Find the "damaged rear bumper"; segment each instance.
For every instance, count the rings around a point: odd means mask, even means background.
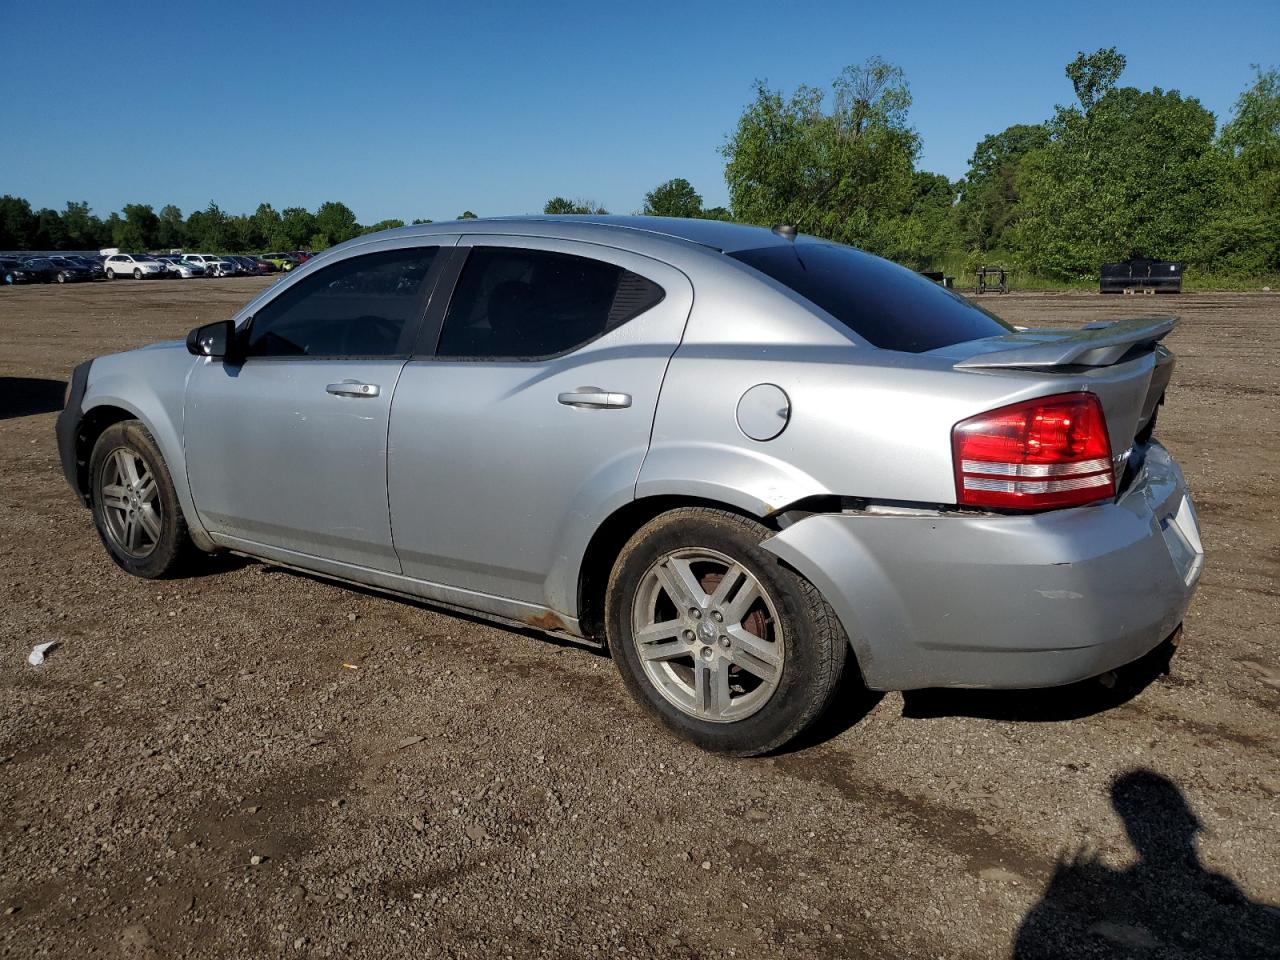
[[[1180,469],[1163,447],[1153,442],[1133,483],[1115,503],[1022,516],[984,515],[922,511],[888,515],[865,512],[814,515],[796,522],[762,544],[814,582],[835,610],[847,632],[868,686],[882,690],[940,687],[1028,688],[1059,685],[1094,676],[1136,660],[1170,636],[1183,620],[1205,562],[1197,521]]]

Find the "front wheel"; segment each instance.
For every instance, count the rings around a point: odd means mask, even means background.
[[[611,576],[606,599],[606,626],[610,649],[624,681],[635,698],[678,734],[708,750],[737,755],[753,755],[775,750],[805,730],[828,708],[840,684],[848,655],[848,641],[833,611],[813,586],[759,545],[773,532],[753,520],[711,508],[682,508],[659,516],[635,534],[621,552]]]
[[[151,435],[139,421],[127,420],[108,427],[95,444],[90,461],[92,507],[95,524],[101,539],[113,561],[124,570],[136,576],[152,579],[174,572],[194,551],[171,478],[159,449]]]
[[[58,283],[62,284],[66,283],[67,277],[66,272],[59,272],[56,279]]]
[[[141,280],[143,275],[140,268],[135,268],[133,272],[133,278],[136,280]]]

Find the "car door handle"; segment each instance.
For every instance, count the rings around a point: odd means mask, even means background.
[[[569,406],[583,408],[623,408],[630,407],[632,402],[632,396],[625,393],[609,392],[595,386],[579,387],[574,391],[559,393],[558,398],[559,403]]]
[[[344,381],[336,383],[331,383],[326,386],[326,391],[332,395],[347,397],[377,397],[380,392],[380,386],[372,384],[362,383],[355,381]]]

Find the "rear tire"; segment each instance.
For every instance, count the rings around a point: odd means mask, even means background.
[[[757,522],[725,511],[702,507],[673,509],[650,522],[628,541],[614,565],[606,596],[606,629],[611,652],[628,691],[672,731],[707,750],[743,757],[776,750],[803,732],[827,710],[839,689],[849,653],[849,644],[837,617],[815,587],[759,545],[773,532]]]
[[[111,268],[107,268],[105,272],[105,278],[108,280],[113,280],[115,277],[115,271]]]
[[[109,426],[96,441],[90,460],[91,504],[97,531],[112,560],[128,573],[143,578],[154,579],[175,573],[196,553],[171,478],[159,449],[151,435],[139,420],[127,420]]]

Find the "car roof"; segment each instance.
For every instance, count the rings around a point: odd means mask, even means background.
[[[727,252],[784,244],[790,241],[767,228],[714,220],[618,215],[531,215],[448,221],[422,225],[412,225],[361,238],[367,240],[371,237],[420,236],[434,233],[520,235],[535,237],[562,237],[625,246],[642,239],[669,241]]]

